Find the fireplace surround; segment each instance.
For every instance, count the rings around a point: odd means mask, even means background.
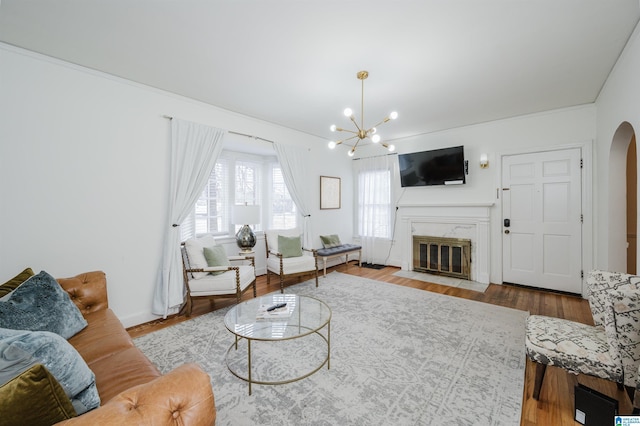
[[[486,284],[490,283],[490,228],[492,203],[453,203],[429,204],[403,204],[399,205],[400,227],[399,232],[405,236],[405,242],[402,247],[402,259],[401,266],[403,270],[409,271],[414,269],[413,265],[414,249],[413,237],[426,235],[445,238],[466,239],[471,241],[470,255],[469,280]]]

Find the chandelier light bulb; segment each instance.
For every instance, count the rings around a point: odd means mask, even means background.
[[[348,151],[348,155],[349,157],[353,157],[355,152],[355,149],[352,148],[352,149]]]
[[[378,143],[381,139],[380,135],[375,134],[375,135],[372,136],[371,139],[373,143]]]
[[[331,132],[335,132],[337,128],[338,127],[334,124],[330,126],[330,130]]]
[[[394,120],[398,118],[398,113],[395,111],[393,111],[389,116],[390,119]]]
[[[351,117],[353,116],[353,112],[351,108],[346,108],[344,111],[344,115],[347,117]]]
[[[328,147],[331,149],[334,149],[336,147],[336,143],[335,141],[331,141],[328,143]]]
[[[371,136],[372,135],[377,133],[377,129],[376,127],[372,127],[369,132],[370,132]]]
[[[395,150],[395,145],[391,144],[388,146],[388,150],[391,152],[394,152]]]

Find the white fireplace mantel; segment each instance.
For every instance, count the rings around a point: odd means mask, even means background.
[[[454,238],[469,238],[472,242],[472,249],[471,280],[483,283],[489,283],[490,257],[490,210],[494,203],[460,203],[452,204],[441,204],[401,205],[400,222],[407,242],[403,250],[402,270],[412,270],[413,248],[413,235],[423,235]]]

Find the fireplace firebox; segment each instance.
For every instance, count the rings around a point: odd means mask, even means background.
[[[450,238],[413,235],[413,270],[423,272],[438,274],[470,280],[471,246],[471,240],[467,239]]]

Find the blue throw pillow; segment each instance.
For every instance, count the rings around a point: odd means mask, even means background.
[[[10,293],[0,299],[0,327],[19,330],[46,331],[54,332],[67,339],[71,337],[87,326],[87,322],[80,311],[67,294],[52,276],[43,271],[31,277]]]
[[[95,376],[77,351],[63,338],[57,334],[46,331],[29,331],[0,328],[0,386],[37,364],[42,364],[53,375],[69,398],[77,414],[81,414],[99,406],[100,401],[95,382]]]

